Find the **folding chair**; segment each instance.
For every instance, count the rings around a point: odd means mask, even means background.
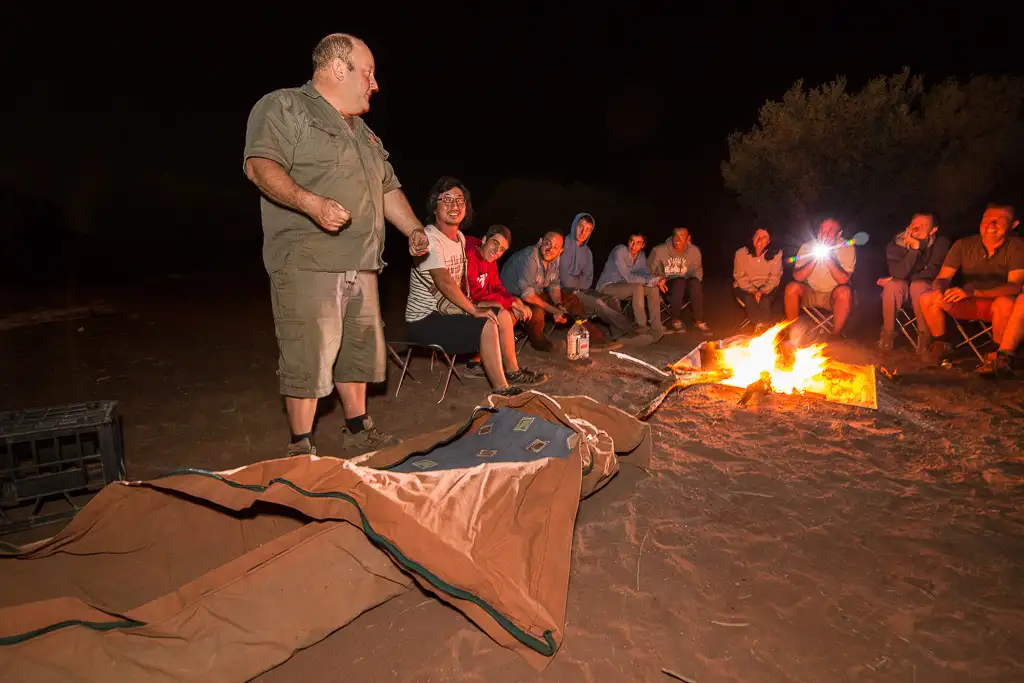
[[[827,334],[832,334],[834,330],[834,320],[835,314],[830,310],[818,307],[803,305],[802,310],[815,324],[807,336],[812,336],[823,332]]]
[[[746,313],[746,304],[743,303],[743,300],[736,296],[736,301],[739,305],[739,309],[743,312],[743,322],[738,325],[740,330],[750,327],[751,323],[751,316]]]
[[[970,347],[979,360],[979,362],[985,363],[985,357],[980,349],[989,344],[994,344],[995,342],[992,332],[992,326],[990,321],[980,320],[961,320],[953,317],[954,323],[964,340],[953,348],[958,349],[966,345]],[[978,331],[971,335],[963,324],[973,325]],[[979,337],[981,341],[975,342]]]
[[[904,307],[897,310],[895,316],[895,320],[900,330],[915,350],[918,350],[917,337],[918,339],[918,324],[915,317],[912,315],[912,311]]]
[[[664,295],[660,299],[660,313],[662,324],[666,325],[672,317],[671,312],[671,305],[668,299]],[[622,300],[622,313],[633,320],[632,309],[633,309],[632,298]],[[687,309],[690,305],[690,301],[685,301],[680,311],[681,312]]]
[[[465,383],[455,367],[455,354],[449,355],[441,345],[431,344],[419,344],[403,340],[391,340],[386,342],[389,355],[402,369],[394,397],[398,397],[404,378],[408,375],[413,381],[417,381],[409,371],[409,365],[414,349],[431,350],[430,371],[433,372],[434,364],[439,355],[444,358],[448,366],[448,370],[444,385],[444,389],[440,398],[437,402],[439,404],[444,400],[453,374],[461,383]],[[406,347],[406,351],[404,361],[392,346],[397,345]],[[438,380],[433,389],[435,392],[442,380],[443,370],[438,376]]]

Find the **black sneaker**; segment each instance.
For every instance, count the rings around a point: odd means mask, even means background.
[[[493,390],[490,394],[505,397],[513,397],[522,394],[524,390],[519,387],[510,385],[498,390]]]
[[[547,374],[535,372],[524,368],[522,368],[517,371],[510,373],[506,373],[506,379],[510,384],[523,385],[538,385],[545,382],[550,378]]]
[[[465,364],[460,373],[464,377],[476,379],[487,379],[486,373],[481,363],[470,362]]]
[[[981,376],[990,379],[1011,378],[1015,375],[1014,371],[1012,354],[1005,352],[998,352],[994,355],[989,357],[977,368],[976,372]]]

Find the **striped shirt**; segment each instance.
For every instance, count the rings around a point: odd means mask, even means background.
[[[421,258],[410,271],[410,286],[405,315],[406,322],[413,322],[423,319],[431,313],[438,311],[438,302],[444,297],[437,289],[430,274],[430,270],[441,268],[446,269],[460,289],[465,290],[465,280],[464,275],[466,271],[465,238],[460,230],[457,235],[458,242],[452,241],[433,225],[427,225],[425,229],[429,242],[430,252]]]

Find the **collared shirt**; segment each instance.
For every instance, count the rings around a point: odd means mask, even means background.
[[[942,265],[960,271],[964,284],[983,289],[1007,284],[1010,271],[1024,269],[1024,240],[1009,234],[1005,241],[990,257],[983,243],[981,234],[956,240]]]
[[[545,264],[538,246],[534,245],[517,251],[505,261],[500,271],[500,276],[502,283],[507,291],[514,296],[522,298],[535,294],[539,295],[545,292],[559,287],[559,276],[560,256]]]
[[[383,267],[384,227],[384,194],[400,187],[383,145],[360,117],[352,117],[350,126],[342,116],[316,89],[311,81],[300,88],[281,89],[264,96],[253,108],[248,119],[243,163],[250,158],[267,158],[280,164],[298,185],[315,194],[337,201],[351,214],[351,221],[337,233],[327,233],[307,216],[260,196],[264,238],[263,257],[268,272],[279,270],[287,263],[300,270],[339,272],[354,270],[378,271]]]

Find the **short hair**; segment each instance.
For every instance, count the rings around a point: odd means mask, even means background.
[[[492,237],[500,235],[500,236],[504,237],[509,246],[511,245],[511,231],[507,226],[500,224],[496,224],[489,227],[483,238],[485,242]]]
[[[692,233],[688,227],[682,226],[677,226],[673,228],[672,233],[674,235],[678,232],[684,230],[689,234],[692,236]]]
[[[627,239],[627,246],[629,241],[634,237],[638,237],[642,239],[646,245],[647,241],[647,237],[644,233],[637,231],[633,232],[630,232]]]
[[[1012,220],[1016,218],[1016,214],[1015,207],[1009,204],[990,203],[986,205],[986,210],[994,209],[999,210],[1004,210],[1009,212]]]
[[[426,208],[425,223],[433,223],[436,219],[436,211],[441,195],[451,189],[456,188],[460,189],[465,199],[465,216],[459,227],[464,230],[472,224],[473,214],[470,191],[459,179],[449,176],[441,176],[434,184],[427,199]]]
[[[333,33],[320,40],[315,47],[312,54],[313,68],[315,72],[327,69],[333,59],[340,59],[347,67],[349,71],[354,71],[354,63],[352,59],[352,54],[357,38],[348,34],[340,33]]]
[[[932,222],[933,226],[938,225],[939,223],[938,215],[933,211],[925,209],[923,210],[914,211],[913,216],[926,216],[930,218]]]
[[[556,237],[563,238],[564,242],[564,237],[560,232],[556,231],[548,231],[543,235],[542,239],[547,238]]]

